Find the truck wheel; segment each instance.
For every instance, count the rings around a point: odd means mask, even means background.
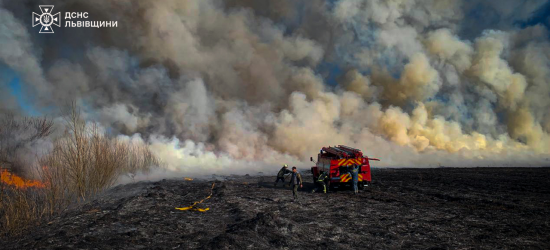
[[[335,185],[331,185],[330,181],[327,185],[327,190],[333,192],[337,191],[336,190]]]
[[[360,188],[360,189],[364,190],[363,189],[368,191],[371,190],[371,182],[362,182],[362,184]]]

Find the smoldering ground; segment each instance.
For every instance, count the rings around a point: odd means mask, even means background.
[[[374,169],[372,187],[355,195],[348,189],[327,194],[311,193],[311,175],[304,174],[306,183],[299,193],[299,202],[292,202],[292,190],[281,186],[273,187],[274,177],[229,176],[189,181],[179,179],[136,183],[118,186],[90,201],[67,210],[64,214],[30,230],[21,237],[6,239],[2,244],[5,249],[171,249],[179,248],[190,249],[306,249],[361,249],[365,248],[388,249],[442,249],[473,248],[477,249],[520,248],[546,249],[549,243],[550,221],[547,215],[549,211],[549,168],[454,168],[418,169]],[[211,209],[205,212],[180,211],[173,208],[190,205],[210,195],[212,183],[215,184],[212,197],[198,206]]]
[[[259,162],[242,171],[270,169],[284,161],[302,164],[322,146],[344,144],[362,149],[368,154],[384,159],[378,166],[498,166],[504,163],[519,165],[545,165],[550,151],[549,79],[550,46],[546,21],[539,18],[547,6],[546,1],[501,1],[497,4],[480,1],[383,1],[379,0],[301,1],[125,1],[5,1],[0,2],[0,58],[2,70],[12,77],[2,78],[0,97],[2,114],[27,115],[30,106],[34,115],[60,116],[62,108],[71,101],[77,101],[86,120],[99,122],[113,136],[139,138],[164,160],[168,169],[188,175],[195,172],[232,171],[226,164],[243,166],[240,162]],[[91,21],[115,20],[119,27],[103,29],[55,27],[57,32],[49,37],[39,33],[26,21],[39,4],[53,4],[56,12],[88,12]],[[14,78],[22,88],[21,95],[13,94]]]

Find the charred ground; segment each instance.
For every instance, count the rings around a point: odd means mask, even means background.
[[[3,239],[2,249],[191,249],[195,248],[208,249],[290,249],[411,248],[416,249],[521,248],[550,249],[550,168],[439,168],[435,169],[373,169],[373,186],[357,195],[348,190],[327,194],[311,193],[311,176],[304,173],[305,184],[299,202],[292,202],[291,189],[282,187],[273,188],[274,177],[233,176],[199,181],[170,180],[137,183],[115,187],[97,199],[71,209],[61,216],[30,230],[23,237]],[[216,183],[212,197],[202,205],[212,210],[206,212],[178,211],[175,207],[187,206],[209,195],[212,182]]]

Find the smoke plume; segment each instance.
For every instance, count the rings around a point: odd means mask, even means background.
[[[284,163],[306,168],[310,156],[315,156],[322,146],[342,144],[362,149],[367,155],[383,159],[376,166],[412,167],[457,166],[547,166],[550,153],[550,37],[547,20],[534,24],[540,9],[549,5],[544,1],[503,1],[495,2],[455,0],[337,0],[273,0],[251,1],[244,0],[88,1],[41,1],[0,1],[0,68],[15,74],[21,83],[26,102],[42,115],[58,117],[61,109],[73,100],[77,100],[87,120],[99,121],[106,130],[116,136],[139,137],[162,159],[168,170],[188,174],[230,173],[248,171],[262,171]],[[54,4],[56,12],[89,12],[90,20],[117,20],[118,28],[56,28],[55,34],[42,35],[28,22],[33,11],[38,12],[38,4]],[[10,91],[9,79],[0,78],[0,114],[27,114]]]

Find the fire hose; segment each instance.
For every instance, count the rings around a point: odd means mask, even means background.
[[[213,190],[215,185],[215,183],[213,183],[211,188],[211,192],[209,196],[203,199],[192,204],[191,206],[178,208],[176,207],[175,209],[184,211],[189,210],[203,212],[210,210],[209,208],[200,208],[194,207],[197,205],[202,203],[206,200],[210,198],[213,194]]]

